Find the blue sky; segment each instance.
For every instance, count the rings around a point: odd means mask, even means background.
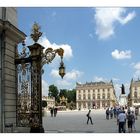
[[[51,64],[43,66],[45,71],[43,75],[43,95],[47,94],[48,87],[50,84],[54,84],[60,88],[73,89],[77,81],[83,83],[93,81],[109,81],[112,79],[116,90],[116,94],[119,95],[120,93],[120,88],[121,84],[125,84],[127,95],[128,93],[129,85],[132,78],[137,79],[140,75],[140,40],[139,36],[140,30],[139,26],[140,24],[140,8],[85,8],[55,8],[51,7],[47,8],[43,7],[44,8],[23,8],[19,7],[21,8],[17,8],[18,14],[18,25],[19,29],[23,31],[28,36],[26,40],[27,45],[31,44],[31,40],[29,36],[31,32],[31,27],[35,21],[41,26],[41,30],[43,33],[43,35],[39,42],[41,44],[46,48],[49,47],[57,48],[61,47],[65,50],[64,61],[66,68],[66,74],[63,80],[58,76],[58,69],[60,60],[57,56]]]

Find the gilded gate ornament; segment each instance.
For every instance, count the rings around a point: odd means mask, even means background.
[[[35,22],[32,28],[32,34],[30,35],[31,37],[34,41],[35,42],[37,42],[42,35],[42,32],[38,31],[40,30],[40,26]]]

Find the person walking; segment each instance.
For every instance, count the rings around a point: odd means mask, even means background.
[[[55,106],[54,111],[54,117],[56,117],[57,113],[57,108]]]
[[[87,125],[90,119],[91,124],[93,125],[92,119],[91,116],[91,110],[89,110],[86,116],[87,116]]]
[[[54,110],[55,109],[51,107],[50,109],[51,117],[53,117]]]
[[[126,114],[123,112],[125,111],[121,111],[118,115],[117,122],[118,128],[118,132],[121,133],[121,132],[125,133],[125,128],[126,118]]]
[[[132,115],[135,117],[132,119],[132,131],[133,129],[136,133],[136,128],[135,124],[136,118],[134,111],[132,111]]]
[[[111,108],[110,111],[110,117],[112,120],[113,116],[113,108]]]
[[[116,118],[117,111],[116,107],[113,108],[114,118]]]
[[[135,107],[135,112],[136,120],[139,118],[137,117],[139,112],[139,108],[137,107]]]
[[[131,133],[132,131],[132,127],[134,116],[135,115],[131,114],[131,112],[128,112],[127,119],[128,128],[128,132]]]
[[[109,120],[109,112],[110,114],[109,108],[107,108],[106,113],[106,119]]]

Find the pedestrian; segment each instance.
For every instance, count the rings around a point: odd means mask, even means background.
[[[127,115],[127,120],[128,128],[128,132],[131,133],[132,131],[132,127],[134,116],[130,111],[129,111]]]
[[[136,120],[139,118],[136,116],[138,116],[139,108],[137,107],[135,107],[135,112]]]
[[[55,106],[54,111],[54,117],[56,117],[57,113],[57,108]]]
[[[136,117],[134,113],[134,111],[132,111],[132,115],[134,116],[132,120],[132,130],[136,131],[135,120],[136,122]]]
[[[116,118],[117,110],[115,106],[113,110],[114,116],[114,118]]]
[[[106,119],[109,120],[109,112],[110,114],[109,108],[107,108],[106,113]]]
[[[118,132],[121,133],[121,132],[125,133],[125,127],[126,117],[126,113],[125,115],[124,111],[121,111],[118,115],[117,122],[118,128]]]
[[[86,116],[87,116],[87,125],[90,119],[91,124],[93,125],[92,119],[91,116],[91,110],[89,110]]]
[[[112,120],[113,116],[113,108],[111,108],[110,111],[110,117]]]
[[[53,110],[52,106],[50,109],[51,117],[53,117],[54,108]]]

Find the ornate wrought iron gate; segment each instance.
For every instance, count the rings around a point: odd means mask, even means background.
[[[30,126],[30,122],[31,106],[31,63],[30,62],[28,63],[17,64],[16,66],[17,70],[17,84],[18,82],[17,93],[18,93],[17,96],[17,125],[20,126]]]
[[[37,132],[41,131],[42,133],[44,131],[42,125],[42,104],[41,79],[41,71],[42,67],[41,66],[42,56],[41,56],[43,48],[40,44],[36,43],[28,47],[29,51],[27,54],[25,44],[23,44],[23,49],[21,54],[19,55],[18,53],[16,60],[15,60],[17,71],[17,116],[17,124],[18,126],[27,127],[31,127],[31,132],[33,128],[34,130],[32,131],[38,130],[35,132]]]
[[[31,35],[35,43],[31,46],[25,47],[25,43],[23,43],[23,47],[22,51],[19,55],[17,50],[16,58],[15,62],[17,71],[17,118],[17,124],[18,126],[22,126],[31,127],[31,132],[44,132],[44,130],[42,124],[42,78],[41,80],[42,74],[42,68],[44,64],[49,63],[53,60],[57,53],[61,58],[61,60],[59,70],[59,74],[62,78],[65,74],[65,69],[63,61],[63,55],[64,51],[62,48],[54,50],[51,48],[46,49],[44,54],[43,51],[44,47],[37,43],[36,43],[42,34],[43,33],[39,32],[40,27],[35,23],[32,30],[34,32]],[[26,52],[26,48],[30,49],[28,53]]]

